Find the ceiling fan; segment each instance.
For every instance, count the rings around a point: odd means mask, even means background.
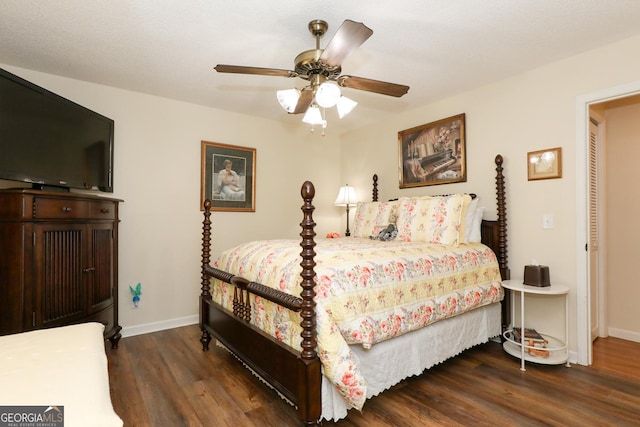
[[[292,78],[298,77],[309,82],[304,88],[278,91],[278,100],[285,110],[291,114],[306,113],[303,121],[312,124],[322,124],[324,128],[327,122],[320,116],[319,107],[331,107],[336,105],[341,118],[357,104],[341,95],[338,86],[366,91],[400,98],[409,91],[408,86],[342,74],[341,65],[345,58],[361,45],[372,35],[373,31],[362,23],[345,20],[324,49],[320,49],[320,40],[328,30],[328,23],[322,20],[313,20],[308,25],[308,29],[316,40],[316,49],[306,50],[295,57],[293,70],[219,64],[214,68],[217,72],[260,75]],[[311,117],[307,119],[311,115],[316,115],[315,119]],[[341,100],[343,107],[341,111]]]

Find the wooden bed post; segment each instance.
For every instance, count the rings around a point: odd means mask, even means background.
[[[503,158],[500,154],[495,157],[496,171],[497,217],[498,229],[498,251],[497,256],[502,279],[507,281],[510,277],[510,271],[508,267],[507,242],[507,228],[506,205],[505,185],[502,165],[503,163]]]
[[[202,300],[211,300],[210,285],[210,279],[205,271],[205,267],[209,266],[210,260],[210,246],[211,224],[210,215],[211,217],[211,202],[208,198],[204,203],[204,213],[202,247],[201,272],[201,289],[200,302],[199,325],[202,332],[200,340],[203,347],[203,351],[209,350],[209,344],[212,338],[210,334],[205,327],[209,322],[208,315],[208,305],[204,304]]]
[[[378,175],[376,174],[374,174],[372,178],[373,179],[372,192],[372,201],[377,202],[378,200]]]
[[[315,253],[314,248],[316,244],[314,240],[316,234],[314,230],[315,224],[312,215],[315,208],[312,203],[316,191],[311,181],[305,181],[301,188],[303,219],[301,223],[302,230],[300,234],[302,238],[301,245],[302,289],[301,295],[302,301],[301,308],[302,346],[300,373],[298,412],[301,419],[305,425],[313,426],[318,425],[321,414],[321,373],[320,362],[316,352],[317,341],[316,330],[315,293],[314,289],[315,283]]]
[[[497,216],[497,257],[502,280],[510,280],[510,269],[508,268],[507,241],[506,197],[505,190],[505,184],[502,165],[504,161],[503,157],[499,154],[495,157],[496,171]],[[507,291],[501,304],[502,327],[503,331],[511,324],[511,295]]]

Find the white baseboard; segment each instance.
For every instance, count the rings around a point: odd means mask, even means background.
[[[193,315],[185,317],[172,319],[156,322],[126,327],[123,327],[121,333],[123,337],[129,337],[149,333],[195,324],[199,323],[199,319],[198,315]]]
[[[609,336],[617,338],[623,339],[640,343],[640,332],[631,331],[614,328],[609,327],[608,332]]]
[[[568,360],[570,364],[577,364],[578,362],[577,352],[575,351],[569,351],[568,354]]]

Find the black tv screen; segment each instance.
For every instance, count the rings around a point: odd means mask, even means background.
[[[31,183],[34,188],[91,189],[113,193],[113,147],[114,121],[4,70],[0,68],[0,179]]]

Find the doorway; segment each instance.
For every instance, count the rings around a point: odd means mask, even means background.
[[[579,364],[588,365],[592,364],[593,360],[592,336],[593,326],[597,325],[601,327],[606,323],[600,316],[601,310],[592,311],[592,304],[597,304],[597,300],[606,299],[606,293],[603,299],[601,293],[593,294],[590,286],[592,279],[602,285],[607,281],[597,279],[603,275],[595,272],[604,271],[603,252],[593,260],[599,264],[592,267],[588,245],[591,230],[590,187],[591,168],[590,147],[591,138],[590,125],[590,107],[600,104],[629,97],[640,93],[640,81],[632,84],[582,96],[577,98],[576,109],[577,136],[576,143],[576,188],[577,204],[576,217],[577,237],[576,242],[577,258],[577,347],[578,351],[577,360]]]

